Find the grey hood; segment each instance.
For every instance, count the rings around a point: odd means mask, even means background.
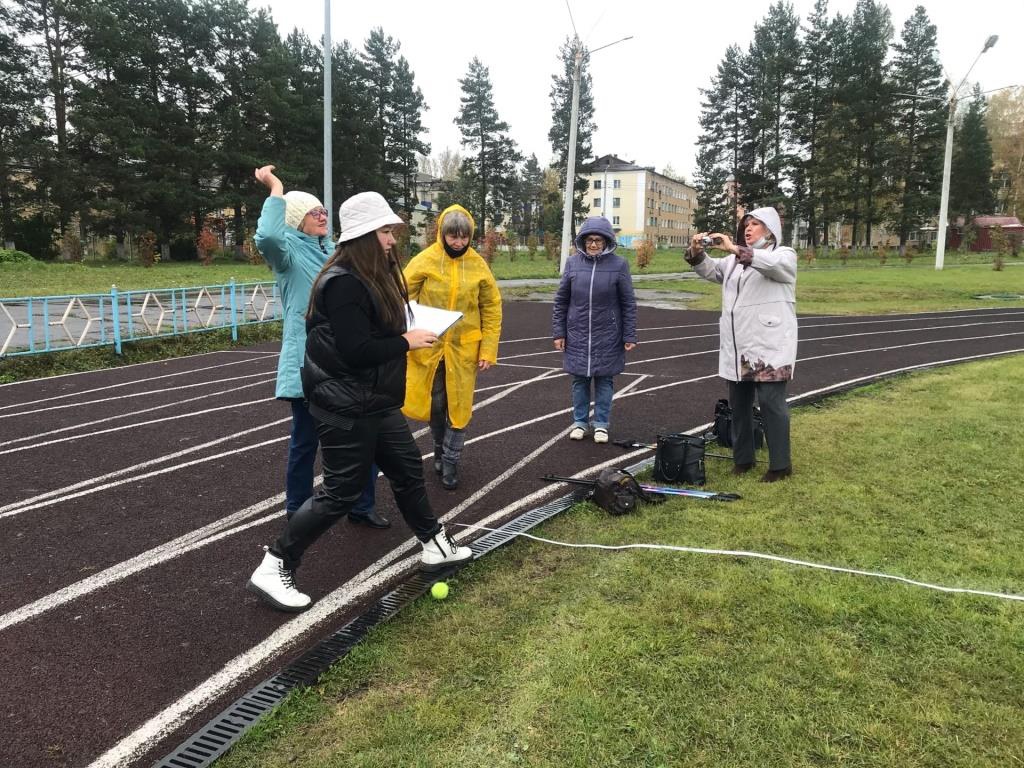
[[[774,207],[758,208],[746,214],[762,222],[773,235],[776,247],[782,245],[782,229],[781,220],[778,213]]]

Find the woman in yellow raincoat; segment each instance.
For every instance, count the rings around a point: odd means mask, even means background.
[[[486,370],[496,363],[502,316],[502,301],[496,282],[486,262],[470,245],[475,226],[472,216],[462,206],[454,205],[444,210],[437,221],[437,241],[413,258],[404,270],[410,298],[423,305],[462,312],[463,317],[430,348],[412,351],[408,357],[406,396],[403,412],[410,418],[430,423],[434,444],[434,468],[446,489],[453,490],[458,486],[458,465],[465,439],[465,430],[471,418],[477,372]]]

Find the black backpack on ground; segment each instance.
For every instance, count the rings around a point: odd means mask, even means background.
[[[657,503],[664,501],[664,496],[645,491],[631,473],[623,469],[607,468],[601,471],[591,493],[592,500],[612,515],[617,516],[635,511],[640,502]]]
[[[732,409],[727,399],[719,399],[715,406],[713,428],[707,435],[707,440],[716,440],[721,447],[732,448]],[[764,444],[764,432],[763,419],[759,408],[754,406],[754,450],[760,450]]]

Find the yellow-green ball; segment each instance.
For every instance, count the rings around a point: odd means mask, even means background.
[[[444,582],[437,582],[431,586],[431,593],[432,597],[438,600],[443,600],[449,595],[449,586]]]

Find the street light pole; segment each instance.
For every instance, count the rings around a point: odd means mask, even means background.
[[[324,84],[323,135],[323,173],[324,205],[327,211],[327,235],[328,241],[332,240],[334,215],[332,197],[332,78],[331,45],[330,0],[324,0],[324,8],[325,16],[323,42],[323,74]]]
[[[563,213],[563,222],[559,273],[564,272],[570,251],[570,234],[573,212],[574,189],[579,96],[583,50],[581,42],[577,35],[574,39],[575,54],[574,59],[572,102],[570,120],[570,127]],[[628,36],[591,50],[590,54],[632,38]]]
[[[935,270],[942,270],[944,265],[944,258],[948,220],[948,201],[950,182],[953,133],[958,94],[973,68],[982,55],[995,45],[998,39],[998,35],[991,35],[987,39],[982,49],[958,85],[951,92],[949,100],[942,186],[936,249]]]
[[[573,40],[575,46],[569,140],[567,158],[566,182],[563,211],[563,222],[561,244],[559,274],[563,273],[569,256],[569,249],[570,233],[573,216],[574,188],[577,134],[578,128],[579,94],[583,51],[578,37]]]

